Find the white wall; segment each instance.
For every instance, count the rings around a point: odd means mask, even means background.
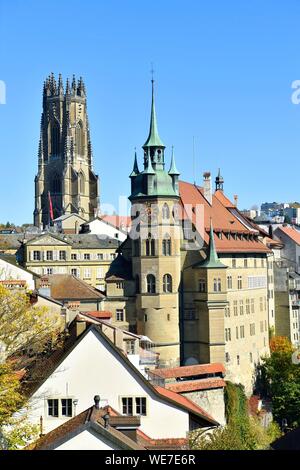
[[[118,239],[122,242],[127,238],[127,234],[122,231],[121,231],[109,224],[108,224],[101,220],[97,219],[95,219],[95,220],[89,223],[90,233],[93,234],[106,235],[112,238]]]
[[[26,281],[27,285],[28,288],[32,290],[36,287],[35,286],[33,275],[25,270],[11,264],[2,259],[0,259],[0,280],[22,280]]]
[[[98,394],[103,401],[122,413],[120,396],[143,396],[147,398],[147,416],[142,416],[140,429],[153,438],[175,438],[185,437],[189,429],[189,416],[188,412],[165,403],[161,400],[151,391],[146,386],[140,377],[136,377],[134,373],[128,366],[123,364],[115,351],[108,345],[105,340],[93,331],[89,331],[77,346],[31,398],[30,403],[33,408],[29,412],[29,417],[31,421],[38,424],[42,415],[44,426],[43,432],[47,432],[65,422],[66,418],[60,419],[47,416],[47,397],[55,398],[59,396],[63,398],[69,397],[78,399],[76,410],[77,414],[93,405],[93,397]]]
[[[103,437],[91,430],[84,430],[69,440],[55,448],[55,450],[119,450],[120,448],[107,441],[104,441]]]

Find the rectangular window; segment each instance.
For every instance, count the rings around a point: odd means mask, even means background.
[[[245,336],[244,325],[241,325],[240,328],[240,338],[244,338]]]
[[[246,314],[250,314],[250,299],[246,299]]]
[[[253,361],[253,357],[252,352],[249,353],[250,359],[251,364]]]
[[[98,261],[99,260],[103,260],[104,258],[103,253],[98,253],[97,256]]]
[[[124,309],[116,309],[116,321],[124,321]]]
[[[88,253],[84,253],[84,260],[90,260],[90,254]]]
[[[47,251],[46,254],[46,258],[48,261],[52,261],[53,259],[53,251]]]
[[[135,354],[135,340],[130,340],[126,341],[126,350],[128,354]]]
[[[238,307],[236,299],[234,302],[234,316],[237,316],[238,314]]]
[[[41,252],[39,251],[33,251],[33,259],[36,260],[40,261],[41,259]]]
[[[71,274],[76,277],[79,277],[79,270],[76,268],[72,268],[71,270]]]
[[[62,416],[71,417],[72,417],[72,399],[61,399],[61,412]]]
[[[104,278],[104,269],[102,268],[97,268],[96,273],[96,275],[99,280],[100,277],[100,279]]]
[[[251,289],[263,288],[267,287],[267,277],[265,276],[248,276],[248,288]]]
[[[133,414],[133,398],[131,397],[123,397],[122,400],[122,411],[123,415],[127,415],[132,416]]]
[[[241,356],[237,355],[237,365],[240,365],[240,357]]]
[[[254,313],[255,311],[255,300],[253,297],[251,300],[251,313]]]
[[[248,259],[246,258],[244,258],[244,268],[247,268],[248,266]]]
[[[239,339],[239,329],[237,325],[236,328],[236,339]]]
[[[240,300],[239,304],[241,305],[239,305],[240,309],[240,315],[243,315],[244,313],[243,300]]]
[[[260,331],[261,333],[264,332],[264,322],[262,321],[260,321]]]
[[[115,253],[111,253],[110,255],[110,259],[113,260],[116,258],[116,254]]]
[[[136,415],[139,415],[146,416],[146,397],[137,397],[135,398],[136,410]]]
[[[228,276],[227,279],[227,289],[232,289],[232,276]]]
[[[48,416],[58,417],[58,406],[59,402],[58,399],[49,399],[47,400],[48,404]]]
[[[257,266],[257,260],[258,259],[254,258],[254,268],[258,267]]]
[[[232,267],[235,268],[236,268],[236,260],[234,256],[232,259]]]
[[[199,279],[198,282],[198,291],[202,293],[205,292],[206,292],[206,284],[205,279]]]
[[[238,289],[242,289],[242,276],[238,276]]]
[[[77,260],[77,254],[76,253],[72,253],[71,256],[71,260]]]
[[[225,341],[231,341],[231,329],[229,328],[225,328]]]
[[[260,299],[260,310],[262,313],[263,309],[263,297],[260,297],[259,301]]]
[[[225,354],[225,360],[227,364],[230,360],[230,357],[228,352],[226,353]]]
[[[91,277],[91,269],[87,268],[85,269],[84,270],[84,278],[90,279]]]
[[[52,275],[53,273],[53,268],[46,268],[46,271],[47,275]]]
[[[256,335],[255,334],[255,323],[251,323],[253,324],[250,324],[250,336]]]
[[[60,250],[59,253],[59,260],[65,261],[66,259],[66,251],[62,250]]]

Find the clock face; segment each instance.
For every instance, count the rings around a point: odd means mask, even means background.
[[[147,225],[151,225],[151,223],[156,222],[158,217],[158,208],[156,204],[154,204],[148,203],[148,204],[144,206],[143,210],[141,212],[141,218],[143,222],[149,224]]]

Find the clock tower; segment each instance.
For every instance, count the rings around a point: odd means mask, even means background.
[[[132,227],[131,234],[133,275],[135,280],[137,323],[137,333],[147,336],[154,342],[156,352],[160,353],[160,366],[177,366],[180,360],[179,319],[179,290],[181,265],[180,254],[180,245],[181,229],[178,214],[179,195],[178,184],[179,173],[176,168],[173,148],[169,170],[165,169],[165,147],[158,133],[154,96],[154,83],[152,79],[152,97],[150,127],[148,138],[143,146],[143,170],[139,171],[137,155],[135,154],[133,170],[130,175],[131,181],[131,194],[129,198],[132,204]]]

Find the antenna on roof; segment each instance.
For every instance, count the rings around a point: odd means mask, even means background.
[[[195,170],[195,139],[193,135],[193,175],[194,185],[196,185]]]

